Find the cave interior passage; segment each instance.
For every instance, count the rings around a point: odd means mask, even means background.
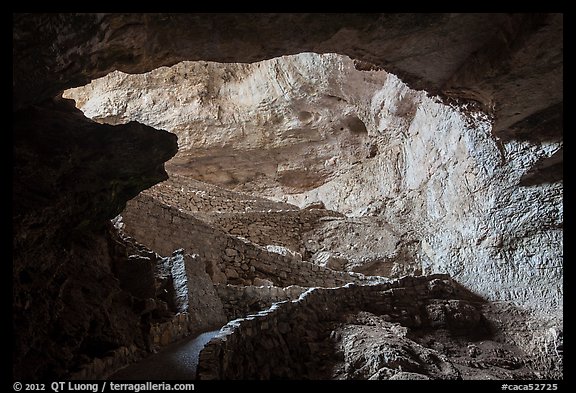
[[[563,253],[562,16],[557,14],[439,14],[430,16],[407,14],[256,15],[23,14],[14,16],[13,314],[14,318],[13,378],[130,379],[447,379],[561,379],[563,367]],[[31,70],[28,63],[36,55],[40,70]],[[216,39],[221,46],[192,45]],[[235,34],[219,29],[225,21]],[[299,41],[294,25],[306,32]],[[270,36],[270,43],[259,45],[262,36]]]

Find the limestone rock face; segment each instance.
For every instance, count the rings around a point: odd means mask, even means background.
[[[396,74],[412,87],[440,94],[446,102],[463,100],[495,117],[492,131],[482,123],[470,125],[438,103],[415,113],[412,120],[402,120],[404,127],[383,131],[391,117],[384,110],[372,109],[370,95],[334,95],[349,101],[330,104],[333,113],[321,112],[362,131],[359,122],[342,114],[355,114],[367,130],[353,139],[321,129],[334,146],[351,144],[338,150],[344,157],[342,169],[320,169],[317,159],[327,152],[317,143],[319,153],[276,146],[283,158],[293,153],[310,155],[309,169],[280,167],[282,185],[297,203],[321,203],[349,214],[379,214],[400,231],[412,233],[429,259],[423,269],[449,272],[466,285],[491,299],[506,299],[554,315],[561,308],[563,17],[561,14],[13,14],[13,376],[16,379],[58,379],[70,376],[74,367],[119,348],[146,348],[148,301],[134,301],[132,293],[146,294],[151,288],[121,281],[121,276],[135,271],[149,282],[149,269],[145,256],[137,258],[138,266],[116,270],[118,264],[130,260],[106,228],[129,198],[167,177],[161,164],[176,153],[176,137],[135,123],[113,127],[92,122],[57,98],[65,88],[78,87],[116,70],[138,74],[186,60],[253,62],[302,52],[341,53],[354,59],[333,63],[347,73],[350,64],[366,76],[380,75],[382,67]],[[398,93],[389,106],[411,118],[412,99],[420,100],[420,93]],[[219,168],[211,170],[207,156],[202,165],[211,179],[229,183],[235,179],[218,178]],[[237,185],[250,180],[250,165],[241,161]],[[263,154],[254,148],[254,162],[261,162],[264,175],[274,172],[264,165]],[[278,86],[297,80],[282,70]],[[299,108],[298,124],[315,119]],[[250,88],[232,77],[229,88]],[[379,81],[371,90],[377,94],[384,87]],[[350,99],[352,96],[369,100],[362,103]]]
[[[176,136],[135,122],[117,126],[101,125],[86,118],[69,100],[54,99],[15,112],[13,118],[13,184],[12,188],[13,270],[14,378],[28,379],[64,377],[92,359],[109,355],[109,351],[132,346],[140,351],[147,350],[147,325],[143,322],[150,311],[144,303],[154,291],[150,262],[139,258],[131,260],[107,229],[111,219],[124,209],[126,201],[152,185],[167,178],[163,163],[177,152]],[[119,247],[118,256],[114,250]]]
[[[377,147],[370,139],[364,121],[360,119],[354,100],[357,91],[371,90],[384,83],[388,76],[385,72],[362,72],[355,69],[351,60],[341,56],[309,54],[271,60],[249,65],[200,62],[185,62],[170,68],[164,67],[143,75],[129,75],[118,72],[94,81],[86,87],[66,91],[65,97],[73,98],[88,117],[103,123],[118,124],[133,120],[155,127],[172,131],[179,136],[179,154],[170,164],[171,170],[206,182],[253,192],[281,190],[275,194],[297,193],[317,187],[366,158],[375,156]]]
[[[149,348],[149,337],[150,321],[160,317],[167,309],[162,294],[156,294],[156,283],[152,272],[154,264],[161,258],[153,252],[139,248],[132,242],[122,238],[110,225],[101,231],[83,232],[82,243],[74,238],[64,242],[46,230],[45,243],[40,243],[43,239],[31,234],[31,238],[37,242],[35,247],[14,248],[13,317],[14,335],[13,370],[15,379],[33,379],[57,375],[68,378],[75,372],[94,361],[92,370],[97,374],[84,375],[84,380],[102,376],[104,371],[101,359],[108,358],[117,350],[131,348],[131,355],[139,359]],[[128,359],[122,358],[119,365],[124,364]],[[27,244],[20,239],[19,246]],[[41,286],[34,280],[41,280]],[[19,235],[27,233],[20,230]]]
[[[509,300],[549,316],[562,310],[562,229],[563,217],[561,168],[554,164],[562,154],[562,136],[555,134],[536,134],[524,139],[494,136],[491,118],[469,106],[452,106],[410,88],[393,75],[381,70],[358,70],[358,63],[339,55],[301,54],[250,64],[183,63],[142,75],[111,74],[84,87],[66,92],[88,116],[102,122],[117,124],[133,119],[178,133],[181,150],[167,166],[168,170],[233,189],[267,195],[304,207],[314,202],[351,216],[364,216],[364,224],[350,222],[327,224],[308,234],[311,253],[331,251],[351,261],[350,269],[371,273],[447,272],[490,300]],[[548,167],[547,176],[534,177],[532,172]]]
[[[497,112],[497,131],[503,131],[510,126],[562,102],[563,40],[563,14],[375,14],[304,14],[243,14],[102,14],[15,14],[13,27],[14,55],[14,107],[19,108],[54,96],[64,89],[83,85],[116,69],[131,73],[141,73],[185,60],[203,60],[223,62],[252,62],[284,55],[306,52],[345,54],[361,61],[356,67],[366,70],[382,67],[399,76],[413,87],[443,94],[447,97],[471,99]]]
[[[421,267],[422,257],[420,243],[409,233],[404,231],[398,232],[380,218],[371,216],[365,217],[352,217],[320,221],[312,230],[306,232],[303,237],[303,242],[307,252],[311,254],[316,263],[338,270],[354,271],[368,275],[378,275],[386,277],[398,277],[409,274],[421,274]]]
[[[482,341],[477,341],[479,345],[469,344],[465,336],[451,335],[445,329],[445,322],[436,324],[436,330],[430,330],[425,333],[411,334],[407,328],[397,323],[387,321],[380,317],[364,312],[347,316],[347,323],[335,324],[330,336],[335,343],[340,361],[332,366],[333,379],[416,380],[441,379],[453,380],[496,379],[515,379],[534,378],[534,374],[526,364],[526,360],[518,348],[493,341],[487,336],[482,337]],[[470,325],[463,315],[455,314],[456,320]],[[476,320],[475,332],[482,331],[482,327]],[[458,301],[452,301],[454,307],[462,307]]]
[[[16,247],[22,242],[32,242],[32,236],[47,236],[51,230],[60,230],[59,236],[67,236],[72,232],[80,233],[84,230],[99,229],[123,210],[126,201],[137,195],[141,191],[167,178],[163,163],[175,154],[177,146],[175,135],[133,122],[118,126],[99,125],[84,117],[73,105],[72,101],[59,99],[15,114],[13,120],[16,131],[14,138],[14,220],[16,232],[27,231],[16,238]],[[51,222],[58,225],[49,226]]]

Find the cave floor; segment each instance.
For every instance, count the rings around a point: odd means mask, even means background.
[[[417,380],[421,379],[484,380],[512,380],[533,379],[537,376],[527,366],[530,360],[523,351],[515,345],[504,342],[492,333],[481,329],[468,331],[463,334],[456,334],[446,329],[409,329],[397,323],[389,323],[380,316],[365,312],[343,316],[342,321],[326,323],[315,347],[316,356],[324,361],[312,368],[311,379],[370,379],[374,380],[389,379],[398,379]]]

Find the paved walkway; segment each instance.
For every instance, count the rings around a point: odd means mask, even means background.
[[[220,331],[216,330],[200,334],[200,335],[194,338],[172,344],[168,346],[160,352],[131,365],[117,372],[108,379],[110,380],[195,380],[199,354],[209,340]]]

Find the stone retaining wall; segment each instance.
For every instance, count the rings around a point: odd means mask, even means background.
[[[205,269],[203,262],[196,257],[184,254],[180,249],[167,258],[163,258],[164,267],[171,271],[176,306],[179,311],[171,318],[163,322],[151,323],[148,335],[148,351],[157,352],[163,347],[189,336],[216,329],[223,326],[227,320],[222,303]],[[71,375],[71,379],[101,379],[106,378],[122,368],[149,355],[146,351],[133,347],[121,347],[111,352],[104,357],[94,359],[80,370]]]
[[[272,286],[247,286],[225,285],[216,285],[215,288],[224,306],[224,310],[228,319],[231,320],[256,312],[269,308],[274,303],[289,300],[297,299],[307,288],[296,286],[291,286],[284,288]]]
[[[210,225],[220,229],[229,234],[243,237],[259,245],[275,244],[284,246],[294,251],[303,253],[305,249],[302,240],[302,233],[311,229],[320,217],[329,216],[342,217],[340,213],[319,209],[301,210],[296,206],[229,190],[177,175],[171,175],[170,179],[143,192],[142,195],[150,196],[166,205],[176,207]]]
[[[152,348],[154,352],[158,351],[161,348],[186,337],[193,333],[198,332],[197,328],[194,324],[192,319],[189,313],[179,313],[168,321],[162,323],[152,324],[150,331],[150,340],[152,343]]]
[[[170,206],[177,206],[189,212],[246,212],[251,210],[262,211],[266,211],[270,210],[275,211],[298,210],[298,207],[290,204],[272,201],[267,199],[247,194],[232,191],[213,185],[175,174],[170,174],[170,179],[158,184],[143,192],[143,194],[151,196]]]
[[[102,358],[94,358],[90,363],[86,364],[78,371],[72,373],[68,379],[73,380],[93,380],[104,379],[118,370],[125,366],[141,359],[148,354],[134,345],[128,347],[123,346],[113,351],[111,351],[109,355]]]
[[[130,347],[121,347],[109,353],[108,355],[101,358],[94,358],[91,362],[84,365],[81,370],[77,371],[71,375],[69,379],[74,380],[97,380],[106,379],[117,371],[150,355],[151,354],[133,345]],[[191,335],[201,333],[193,318],[186,312],[176,314],[172,319],[162,323],[155,323],[150,327],[149,340],[152,352],[158,352],[161,348]]]
[[[352,284],[337,288],[312,288],[303,293],[297,300],[276,303],[268,310],[229,322],[206,346],[200,355],[197,375],[199,379],[244,379],[297,378],[307,374],[307,369],[314,360],[311,354],[311,339],[316,336],[319,324],[324,321],[332,321],[347,312],[367,311],[380,315],[385,314],[407,326],[419,326],[422,322],[420,318],[422,308],[429,299],[441,298],[445,299],[462,298],[459,287],[446,274],[416,277],[406,277],[386,283],[360,286]]]
[[[267,245],[272,244],[284,246],[294,251],[300,252],[304,251],[302,240],[302,223],[298,211],[277,211],[265,213],[259,212],[235,213],[207,214],[198,215],[198,218],[223,231],[232,235],[244,237],[254,243],[261,245]]]
[[[243,237],[258,245],[280,245],[304,254],[306,249],[303,241],[302,234],[311,230],[317,225],[318,221],[324,217],[343,217],[339,213],[321,209],[309,209],[294,211],[275,211],[235,213],[214,213],[210,214],[200,213],[196,217],[212,226],[220,229],[229,234]]]
[[[299,285],[309,287],[335,287],[351,282],[362,282],[379,279],[364,276],[360,274],[336,271],[305,261],[301,261],[301,255],[286,251],[282,253],[272,252],[265,248],[238,237],[231,236],[220,230],[212,227],[183,211],[166,205],[147,195],[139,195],[128,203],[122,214],[126,233],[148,247],[163,255],[169,255],[176,249],[183,248],[187,253],[196,254],[206,263],[206,269],[214,283],[245,285],[253,285],[256,278],[267,279],[277,286]]]

